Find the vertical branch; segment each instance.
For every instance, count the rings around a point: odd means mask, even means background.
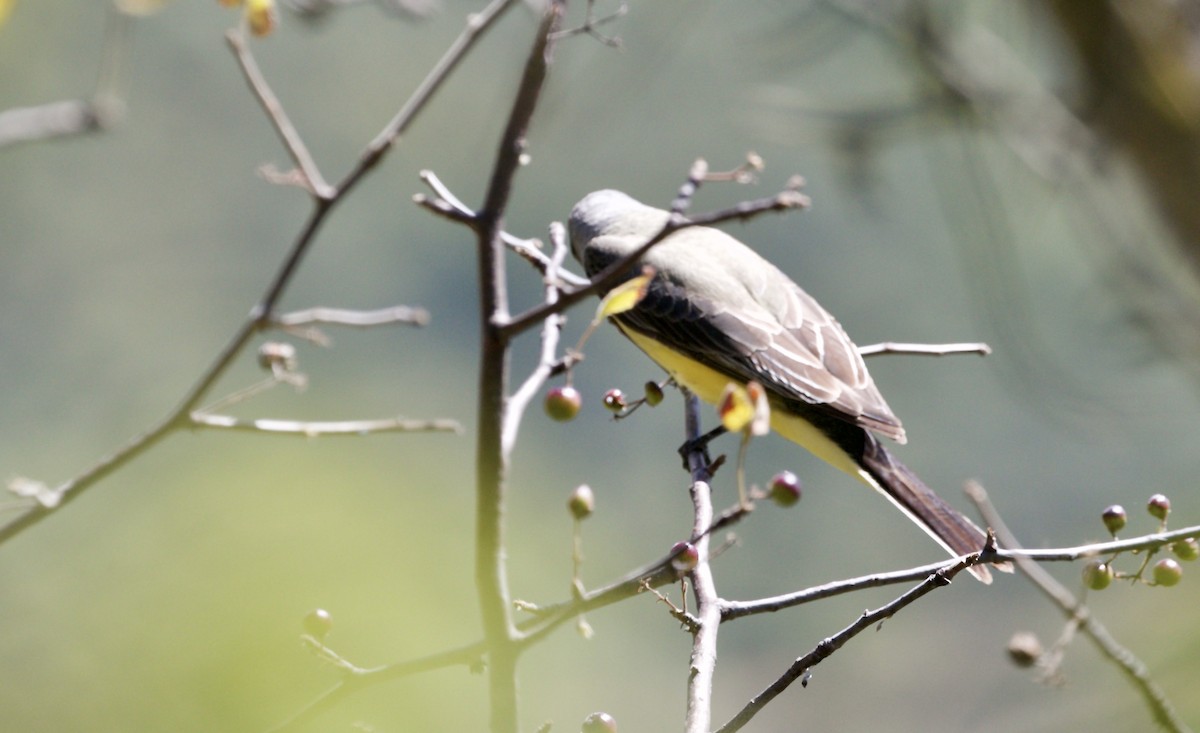
[[[524,146],[528,127],[543,88],[550,57],[552,33],[558,28],[564,9],[564,0],[550,3],[540,25],[498,151],[485,202],[474,223],[478,241],[481,338],[476,465],[476,537],[475,574],[488,660],[491,733],[517,733],[516,663],[519,652],[506,573],[504,521],[508,457],[503,440],[507,395],[510,339],[503,329],[509,318],[504,261],[503,217]]]
[[[691,495],[694,509],[693,536],[699,538],[695,544],[699,560],[691,575],[697,607],[696,618],[698,622],[694,637],[689,669],[685,726],[686,733],[706,733],[710,730],[713,676],[715,672],[717,652],[717,637],[721,619],[720,604],[708,559],[711,527],[714,513],[711,497],[709,466],[701,450],[688,453],[688,463],[692,478]],[[701,428],[699,400],[694,394],[688,393],[685,408],[686,439],[692,442],[701,436]]]

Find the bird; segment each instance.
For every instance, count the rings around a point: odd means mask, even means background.
[[[879,437],[905,444],[906,432],[872,380],[859,350],[835,318],[785,273],[729,233],[709,226],[688,226],[672,232],[630,265],[627,279],[643,272],[654,273],[637,305],[610,318],[621,332],[683,387],[706,402],[717,405],[728,384],[757,382],[767,394],[772,430],[881,493],[954,557],[983,550],[987,536],[979,527],[948,504],[887,450]],[[637,250],[669,224],[670,212],[644,204],[619,190],[605,189],[586,194],[571,210],[568,227],[572,252],[590,278]],[[968,568],[981,582],[991,583],[989,568],[978,565]]]

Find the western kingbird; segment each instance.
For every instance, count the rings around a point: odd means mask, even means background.
[[[705,401],[716,405],[728,383],[759,382],[768,394],[773,430],[882,493],[955,557],[983,549],[986,534],[944,501],[886,450],[874,433],[905,443],[905,432],[876,387],[857,348],[837,321],[783,272],[735,238],[718,229],[698,226],[679,229],[651,248],[629,272],[632,277],[643,264],[656,270],[645,297],[634,308],[612,317],[621,331],[683,386]],[[643,245],[669,222],[669,212],[642,204],[618,190],[601,190],[587,195],[572,208],[569,225],[572,249],[590,277]],[[973,566],[970,571],[986,584],[992,580],[987,567]]]

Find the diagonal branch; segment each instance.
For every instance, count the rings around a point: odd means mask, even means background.
[[[873,611],[864,612],[856,621],[834,635],[823,640],[810,652],[797,659],[778,678],[752,699],[728,722],[718,729],[716,733],[732,733],[742,728],[771,701],[798,680],[804,685],[811,668],[830,656],[860,633],[891,617],[920,598],[937,589],[948,586],[955,575],[971,564],[964,558],[932,574],[923,582],[887,604]]]
[[[237,60],[245,78],[271,122],[296,166],[303,174],[307,189],[316,198],[325,199],[333,197],[335,192],[324,179],[306,146],[277,98],[264,77],[247,45],[240,29],[234,29],[226,32],[226,40]]]

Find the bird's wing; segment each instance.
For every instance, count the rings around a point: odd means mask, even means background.
[[[718,302],[671,280],[661,272],[652,281],[644,299],[634,308],[616,317],[620,323],[739,382],[758,381],[775,398],[806,413],[815,413],[870,429],[902,442],[905,432],[874,385],[856,348],[835,319],[792,281],[779,272],[779,281],[769,283],[772,291],[765,304],[753,292],[733,303]]]

